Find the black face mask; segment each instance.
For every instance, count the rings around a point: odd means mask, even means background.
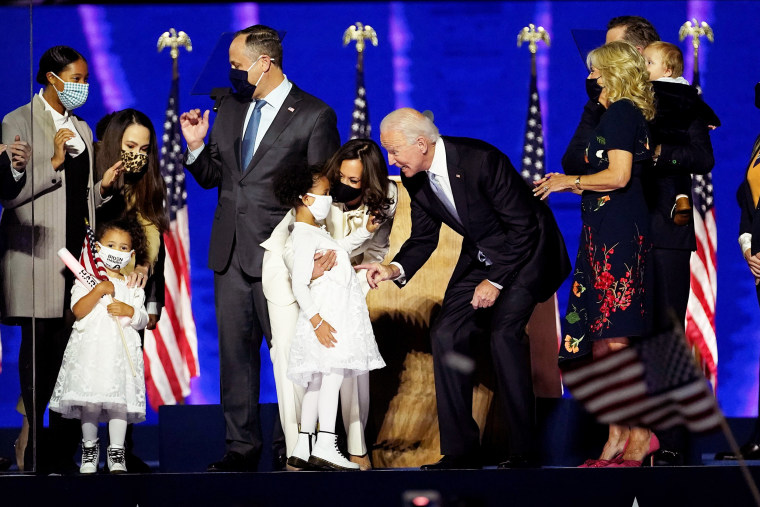
[[[339,181],[331,186],[330,194],[335,202],[348,203],[358,198],[362,193],[362,188],[354,188]]]
[[[256,88],[256,86],[248,82],[248,72],[244,70],[231,68],[229,72],[229,79],[237,94],[248,99],[252,98]]]
[[[601,94],[602,88],[598,83],[596,78],[587,78],[585,83],[586,87],[586,91],[589,99],[593,100],[597,100]]]

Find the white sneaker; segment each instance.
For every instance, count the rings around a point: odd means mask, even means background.
[[[107,448],[107,464],[110,473],[115,474],[127,472],[125,461],[125,448],[123,447],[109,445]]]
[[[80,469],[80,474],[94,474],[98,471],[99,455],[99,442],[97,438],[95,441],[82,441],[82,457]]]
[[[331,432],[319,431],[316,443],[313,448],[312,453],[308,461],[309,464],[323,469],[342,470],[360,470],[360,466],[348,460],[340,451],[337,444],[337,435]]]
[[[310,468],[308,461],[312,451],[312,449],[316,435],[313,433],[301,432],[299,431],[298,439],[291,456],[287,460],[287,465],[292,468],[298,470],[306,469]]]

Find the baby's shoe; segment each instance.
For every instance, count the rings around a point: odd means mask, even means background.
[[[308,461],[312,451],[312,449],[316,435],[313,433],[303,432],[299,431],[298,439],[291,456],[287,460],[287,465],[289,470],[301,470],[310,468]]]
[[[337,435],[331,432],[319,431],[316,443],[308,460],[309,464],[319,468],[331,470],[359,470],[361,466],[348,460],[340,451],[337,444]]]
[[[127,472],[125,456],[125,448],[122,446],[109,445],[107,448],[107,464],[110,473],[115,474]]]
[[[80,474],[94,474],[98,471],[99,455],[99,442],[97,438],[95,441],[82,441],[82,456],[80,470]]]

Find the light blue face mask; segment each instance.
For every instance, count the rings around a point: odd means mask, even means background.
[[[65,109],[70,111],[82,106],[86,102],[88,95],[89,84],[83,83],[68,82],[64,81],[52,71],[51,74],[64,83],[64,90],[60,91],[56,90],[60,100]]]

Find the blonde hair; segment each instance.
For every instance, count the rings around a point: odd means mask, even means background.
[[[656,41],[647,46],[647,49],[651,48],[658,52],[662,59],[664,67],[672,73],[670,77],[674,78],[681,77],[683,74],[684,63],[683,62],[683,55],[680,49],[676,45],[666,42],[660,41]]]
[[[655,116],[654,93],[650,82],[645,59],[634,46],[627,42],[621,41],[615,41],[604,45],[591,51],[587,58],[587,65],[596,69],[601,73],[610,103],[623,99],[628,99],[641,111],[647,121],[651,121]]]
[[[399,131],[404,137],[409,145],[413,144],[420,136],[426,138],[429,142],[433,143],[437,142],[439,135],[439,131],[430,117],[412,108],[401,108],[390,113],[381,121],[380,128],[381,132]]]

